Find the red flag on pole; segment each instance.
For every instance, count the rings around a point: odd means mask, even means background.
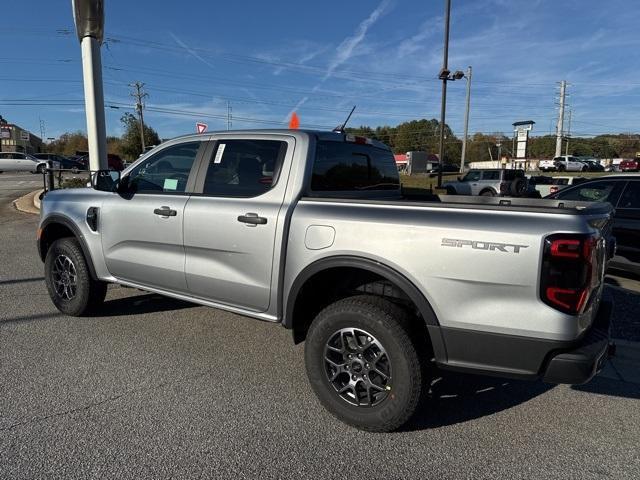
[[[298,129],[300,125],[300,123],[298,115],[297,116],[296,112],[293,112],[289,123],[289,128],[292,129]]]

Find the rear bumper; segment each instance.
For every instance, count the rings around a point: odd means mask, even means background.
[[[609,354],[613,353],[614,347],[610,340],[610,320],[612,305],[609,301],[602,304],[592,327],[576,346],[568,350],[554,353],[549,358],[542,380],[549,383],[583,384],[589,381],[601,370]]]
[[[472,373],[533,380],[540,379],[549,383],[558,383],[579,384],[587,382],[600,371],[610,351],[610,318],[612,311],[612,302],[602,301],[591,328],[577,341],[556,341],[538,338],[516,336],[435,326],[428,326],[437,365],[444,369]]]

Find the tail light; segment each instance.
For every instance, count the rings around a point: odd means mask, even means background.
[[[600,286],[602,269],[604,262],[602,244],[596,236],[559,234],[547,237],[544,248],[541,287],[541,298],[548,305],[565,313],[574,315],[583,313],[588,305],[592,294]]]
[[[557,193],[559,191],[559,187],[557,186],[551,186],[550,189],[550,194]]]

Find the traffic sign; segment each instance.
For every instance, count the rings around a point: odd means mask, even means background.
[[[202,123],[198,122],[197,124],[196,122],[196,130],[199,134],[203,133],[207,130],[208,126],[207,124]]]

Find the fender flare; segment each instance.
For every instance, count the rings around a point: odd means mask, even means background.
[[[300,290],[311,277],[322,271],[338,267],[346,267],[363,269],[379,275],[396,284],[412,301],[416,306],[424,319],[426,326],[438,327],[439,323],[434,311],[429,302],[414,284],[403,275],[392,268],[380,262],[362,257],[345,255],[328,257],[316,261],[304,268],[298,275],[292,284],[285,308],[282,322],[286,329],[293,329],[293,313]]]
[[[87,262],[91,277],[95,280],[98,280],[96,273],[90,251],[86,243],[84,236],[74,222],[69,217],[59,214],[54,214],[47,217],[40,226],[43,236],[47,227],[53,224],[58,224],[62,225],[70,230],[78,241]],[[44,263],[46,256],[46,251],[43,250],[43,246],[41,241],[41,237],[39,237],[37,243],[38,252],[41,259]]]
[[[494,196],[498,196],[498,192],[492,187],[485,187],[487,188],[483,188],[481,192],[479,193],[480,197],[483,193],[483,192],[490,191],[492,192]]]

